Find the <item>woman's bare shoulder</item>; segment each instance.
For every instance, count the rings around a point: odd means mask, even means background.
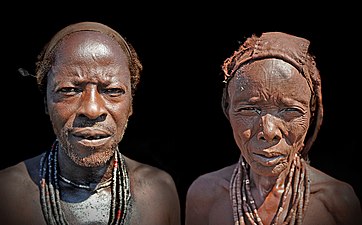
[[[326,209],[329,212],[334,216],[335,220],[340,223],[347,224],[355,224],[354,221],[360,221],[356,224],[362,224],[362,211],[359,199],[356,194],[353,187],[348,183],[333,177],[315,168],[311,167],[310,166],[311,193],[311,198],[314,201],[319,201]],[[349,223],[345,221],[350,221]]]
[[[220,169],[218,170],[209,172],[201,175],[194,180],[191,184],[188,189],[187,196],[190,200],[190,198],[201,200],[204,199],[209,201],[217,197],[219,193],[227,191],[228,192],[230,180],[232,174],[235,167],[235,164]]]
[[[343,203],[343,201],[347,203],[354,199],[358,201],[357,196],[355,192],[353,187],[348,183],[344,181],[335,178],[313,167],[309,167],[310,169],[311,191],[312,194],[319,194],[320,199],[321,198],[326,197],[328,198],[328,202],[330,202],[330,196],[336,196],[332,199],[340,199]],[[346,198],[352,198],[350,199],[344,199]]]

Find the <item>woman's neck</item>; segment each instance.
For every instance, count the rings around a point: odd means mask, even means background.
[[[285,180],[288,175],[288,170],[285,170],[277,176],[265,176],[257,174],[250,170],[250,178],[251,182],[250,186],[251,188],[251,192],[253,196],[257,206],[260,206],[264,201],[268,195],[273,189],[274,187],[274,190],[278,190],[278,192],[282,192],[284,189]]]

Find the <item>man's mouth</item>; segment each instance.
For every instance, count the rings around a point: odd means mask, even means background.
[[[89,140],[97,140],[108,137],[107,135],[97,134],[99,135],[95,134],[97,135],[92,135],[88,134],[80,135],[76,134],[78,135],[73,135],[76,137]]]
[[[89,146],[93,146],[91,147],[102,145],[106,143],[110,138],[112,136],[110,132],[103,130],[96,129],[92,129],[86,128],[88,129],[77,129],[72,132],[72,136],[74,137],[75,141],[81,144],[82,145]]]

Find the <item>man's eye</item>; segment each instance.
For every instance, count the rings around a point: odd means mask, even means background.
[[[116,96],[125,94],[125,90],[121,88],[109,88],[107,89],[106,89],[103,91],[104,93],[112,96]]]
[[[81,91],[79,88],[71,87],[63,87],[65,88],[60,88],[58,91],[58,92],[66,94],[73,93],[77,93]]]

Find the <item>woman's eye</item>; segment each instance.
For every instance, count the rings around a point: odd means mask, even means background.
[[[281,111],[284,112],[293,112],[298,113],[302,113],[304,112],[300,109],[296,108],[285,108]]]
[[[256,114],[260,115],[261,113],[261,109],[260,109],[256,107],[240,107],[238,111],[244,114]]]
[[[289,121],[300,117],[306,114],[300,109],[298,108],[283,108],[285,109],[281,110],[279,114],[281,118],[282,118],[287,121]]]

